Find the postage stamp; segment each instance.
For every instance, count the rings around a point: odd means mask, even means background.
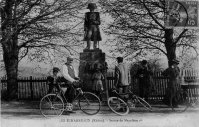
[[[199,9],[198,10],[199,1],[197,0],[169,0],[167,1],[166,2],[166,14],[165,27],[169,28],[176,27],[188,28],[190,29],[199,28],[199,19],[198,15]]]

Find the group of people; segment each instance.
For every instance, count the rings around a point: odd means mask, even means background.
[[[90,11],[85,13],[84,30],[85,32],[83,41],[87,41],[87,45],[86,50],[90,50],[91,41],[95,42],[93,43],[93,49],[97,49],[100,47],[99,46],[98,42],[102,40],[100,33],[99,25],[101,25],[99,12],[95,12],[95,9],[97,9],[97,7],[95,3],[89,3],[87,9],[91,10]],[[138,77],[139,81],[139,96],[144,98],[147,100],[150,93],[150,90],[149,90],[152,85],[152,72],[146,60],[143,60],[140,67],[137,72],[136,76]],[[129,84],[129,74],[128,76],[129,69],[127,65],[123,62],[123,57],[117,57],[117,61],[118,65],[115,68],[115,82],[114,86],[118,89],[120,93],[125,92],[127,92]],[[93,87],[92,89],[99,97],[102,101],[102,94],[104,90],[103,85],[105,78],[103,74],[100,70],[100,69],[99,65],[94,68],[94,72],[91,78],[92,80]],[[74,82],[78,82],[78,77],[75,70],[72,65],[72,63],[73,59],[69,57],[67,59],[67,63],[63,65],[62,70],[62,74],[68,85],[69,84],[74,84]],[[53,87],[56,83],[57,75],[60,70],[58,69],[60,68],[54,68],[53,70],[53,74],[49,79],[50,83],[49,84],[49,89],[48,93],[52,91]],[[73,99],[73,94],[74,90],[70,87],[72,85],[69,85],[69,87],[65,95],[68,96],[70,103]],[[126,101],[128,98],[126,95],[124,98]]]
[[[49,85],[49,89],[48,93],[52,92],[54,85],[58,90],[57,81],[58,77],[58,73],[62,71],[62,75],[66,81],[68,86],[66,93],[65,91],[65,95],[67,98],[69,103],[72,103],[74,96],[74,91],[73,87],[71,87],[76,81],[77,83],[79,79],[75,70],[73,66],[72,67],[73,58],[69,57],[68,57],[66,62],[63,66],[61,71],[57,67],[53,68],[53,75],[48,77]],[[94,49],[98,48],[97,47],[97,41],[101,41],[101,37],[99,28],[100,22],[100,17],[99,12],[94,11],[97,7],[95,3],[89,3],[87,9],[91,10],[85,14],[85,18],[84,27],[85,33],[84,40],[87,41],[87,45],[86,49],[90,50],[90,41],[94,41],[93,48]],[[136,75],[139,80],[139,96],[143,98],[147,101],[151,91],[150,90],[153,85],[153,81],[152,76],[153,74],[146,60],[141,61],[141,65],[137,71]],[[129,83],[129,69],[127,65],[123,62],[123,57],[117,57],[116,59],[118,64],[115,68],[115,77],[114,86],[118,89],[119,93],[126,93],[130,84]],[[178,79],[179,73],[179,69],[177,66],[179,62],[179,61],[175,60],[175,59],[170,62],[171,64],[168,69],[167,69],[162,73],[166,76],[169,76],[170,81],[167,90],[169,94],[167,97],[172,98],[173,102],[175,100],[176,92],[179,87]],[[103,82],[105,78],[103,74],[100,70],[100,69],[99,65],[94,68],[94,72],[91,78],[92,80],[93,87],[92,89],[99,97],[102,101],[102,94],[104,90],[103,86]],[[128,101],[128,96],[124,96],[124,100]]]
[[[171,61],[171,64],[168,69],[166,69],[163,73],[164,76],[168,76],[169,77],[169,81],[165,98],[165,101],[167,98],[167,104],[171,106],[171,102],[174,106],[177,106],[176,94],[178,89],[180,89],[179,79],[179,75],[180,71],[178,66],[177,66],[180,62],[175,59]],[[146,60],[142,60],[144,61],[141,61],[141,65],[137,71],[136,75],[138,79],[139,83],[139,96],[143,98],[147,101],[151,91],[150,90],[151,87],[153,82],[152,76],[153,74]],[[128,65],[123,62],[123,57],[117,57],[116,59],[118,64],[115,67],[115,74],[114,87],[118,89],[119,93],[126,93],[130,84],[129,83],[129,70]],[[67,61],[63,66],[62,68],[62,75],[66,81],[67,87],[67,91],[65,92],[65,96],[70,104],[72,102],[74,98],[74,91],[73,87],[71,87],[74,83],[79,81],[79,79],[75,70],[73,66],[72,67],[73,58],[69,57],[68,56]],[[104,91],[103,82],[105,79],[104,74],[100,71],[100,66],[96,66],[93,74],[91,78],[92,80],[93,87],[92,89],[95,94],[99,96],[100,100],[102,100],[102,92]],[[53,88],[54,87],[58,89],[57,85],[58,73],[59,72],[61,72],[58,67],[54,67],[53,70],[53,75],[48,77],[49,85],[49,89],[48,93],[52,92]],[[127,95],[122,98],[126,101],[128,101],[128,97]]]
[[[99,45],[98,42],[102,40],[100,33],[99,25],[101,25],[99,12],[95,12],[95,9],[97,9],[97,7],[95,3],[89,3],[87,8],[91,11],[86,13],[85,12],[84,30],[85,32],[83,41],[87,41],[87,45],[86,49],[90,50],[91,41],[95,42],[93,43],[93,49],[97,49],[97,43],[99,49]],[[138,78],[139,84],[139,96],[143,98],[147,101],[150,94],[154,88],[153,87],[153,81],[152,76],[153,74],[151,69],[146,60],[142,60],[141,65],[137,71],[136,76]],[[170,102],[169,103],[171,106],[171,99],[173,103],[173,104],[177,105],[176,100],[177,92],[180,88],[179,82],[178,79],[180,71],[179,72],[179,67],[177,66],[180,62],[175,59],[172,60],[168,62],[170,63],[168,70],[167,68],[163,73],[164,76],[168,76],[169,77],[169,81],[167,90],[165,98],[169,98]],[[128,73],[128,69],[127,65],[123,63],[123,58],[118,56],[117,60],[118,64],[115,68],[115,85],[119,90],[119,92],[127,92],[129,84]],[[104,76],[103,75],[98,68],[96,68],[95,73],[92,78],[94,84],[93,89],[96,93],[101,99],[101,94],[104,89],[102,84],[102,80],[104,80]],[[126,101],[128,97],[124,97]],[[169,101],[165,101],[166,104]],[[167,100],[169,99],[164,99]]]
[[[164,103],[172,107],[178,107],[179,91],[181,90],[180,81],[180,70],[178,66],[179,62],[179,61],[175,59],[171,59],[173,60],[169,61],[170,64],[168,68],[164,71],[163,71],[162,75],[168,77],[169,79],[169,81],[167,87],[165,96],[163,100]],[[150,67],[147,61],[146,60],[142,60],[144,61],[141,61],[141,65],[138,69],[135,76],[138,78],[139,92],[139,96],[147,101],[148,101],[150,94],[155,90],[154,86],[153,77],[153,72]],[[118,88],[120,94],[121,93],[126,93],[128,89],[129,84],[128,71],[128,67],[123,63],[123,59],[122,57],[118,57],[117,60],[118,64],[115,68],[115,87]],[[127,95],[122,97],[126,101],[128,101],[128,96]]]
[[[75,88],[71,86],[77,83],[75,82],[79,82],[79,78],[77,73],[75,69],[72,64],[73,60],[73,58],[71,57],[67,57],[67,62],[63,65],[62,70],[62,72],[59,68],[55,67],[54,66],[52,75],[48,76],[47,79],[49,87],[48,93],[51,93],[52,92],[54,87],[58,90],[59,90],[58,84],[57,86],[59,80],[60,80],[64,81],[67,86],[64,86],[68,88],[67,89],[65,92],[65,97],[66,97],[68,102],[71,103],[72,103],[72,102],[74,98],[74,94],[73,94],[75,90],[73,89]],[[63,77],[62,79],[60,78]]]

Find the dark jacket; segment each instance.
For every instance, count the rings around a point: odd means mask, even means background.
[[[173,105],[177,105],[178,103],[178,98],[179,100],[178,92],[176,91],[180,90],[180,81],[179,83],[180,79],[179,81],[180,70],[178,66],[172,66],[168,68],[161,74],[168,77],[169,78],[169,82],[168,82],[166,91],[165,92],[165,96],[163,100],[164,103],[168,105],[170,105],[170,102],[169,100],[172,96],[173,98],[172,103]]]
[[[152,74],[153,74],[149,66],[146,67],[142,66],[137,70],[136,77],[138,77],[139,81],[139,83],[143,86],[150,87],[153,83]]]
[[[172,66],[168,68],[162,73],[163,75],[168,77],[169,79],[168,87],[172,87],[176,89],[178,88],[175,86],[179,85],[179,80],[180,70],[178,66]]]

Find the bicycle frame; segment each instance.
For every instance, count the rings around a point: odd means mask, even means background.
[[[76,94],[75,94],[73,99],[72,102],[68,103],[67,98],[66,96],[65,98],[65,93],[63,89],[60,87],[61,83],[60,83],[56,85],[57,90],[56,93],[51,93],[44,96],[40,101],[40,110],[43,116],[44,115],[45,117],[50,116],[60,116],[63,112],[64,110],[68,111],[72,111],[73,109],[73,104],[69,104],[77,101],[78,107],[85,113],[89,115],[92,115],[97,114],[100,110],[100,99],[94,94],[90,92],[83,92],[83,91],[79,85],[77,88],[75,84],[72,84],[72,88]],[[52,104],[51,101],[56,102],[55,104]],[[93,101],[94,100],[96,101]]]
[[[57,84],[59,89],[57,93],[55,94],[58,95],[62,98],[63,98],[63,100],[66,104],[67,102],[67,100],[65,96],[65,93],[67,90],[64,92],[61,87],[60,84]],[[76,94],[77,91],[78,93],[79,94],[75,95],[75,99],[74,97],[73,101],[77,99],[80,95],[83,95],[83,92],[81,88],[80,87],[74,88],[73,83],[72,85],[72,89],[74,89]]]
[[[121,96],[126,95],[128,95],[128,101],[137,101],[135,102],[139,101],[139,103],[143,103],[141,104],[147,108],[146,105],[150,107],[151,110],[151,106],[147,103],[149,102],[147,102],[142,98],[133,93],[129,88],[127,93],[119,93],[115,90],[112,91],[115,92],[117,96],[115,96],[123,100],[124,97]]]
[[[131,90],[130,92],[129,88],[127,93],[119,93],[115,90],[112,91],[118,96],[116,97],[123,98],[122,95],[130,95],[128,96],[132,95],[132,98],[134,98],[138,95],[135,95]],[[128,99],[130,99],[129,96]]]
[[[136,108],[136,106],[140,106],[140,105],[146,109],[151,111],[151,107],[150,104],[149,104],[142,98],[141,98],[133,93],[133,92],[128,89],[128,92],[126,93],[119,93],[115,90],[111,91],[113,92],[117,95],[114,95],[110,97],[109,97],[107,102],[110,109],[115,113],[119,115],[127,115],[129,112],[130,108]],[[123,99],[125,98],[121,96],[126,96],[124,95],[128,95],[128,99],[126,100]]]

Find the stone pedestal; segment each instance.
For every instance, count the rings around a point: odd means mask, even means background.
[[[80,61],[79,72],[79,76],[84,82],[85,86],[83,86],[83,89],[87,91],[92,91],[92,89],[93,87],[91,78],[94,72],[95,65],[97,64],[101,66],[102,73],[105,73],[104,69],[105,61],[105,53],[103,53],[101,49],[97,49],[91,50],[84,49],[83,53],[80,53]]]

